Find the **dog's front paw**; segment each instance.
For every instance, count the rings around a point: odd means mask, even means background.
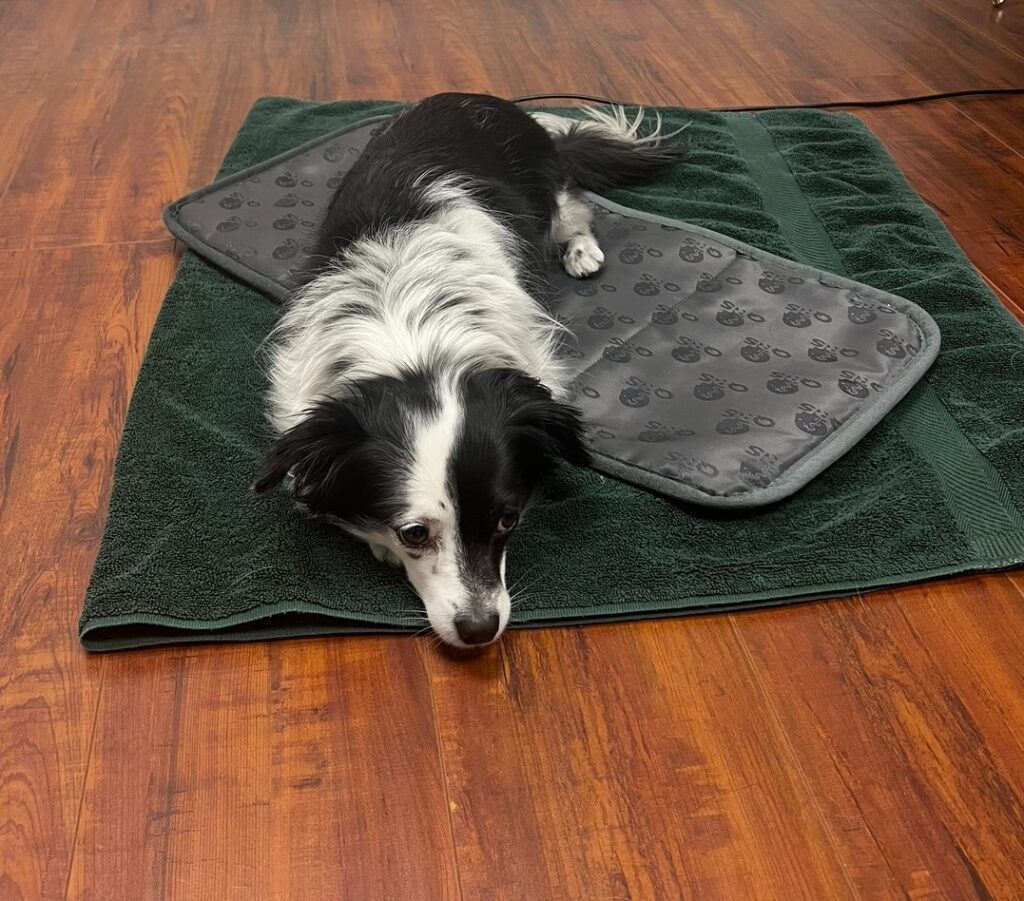
[[[382,544],[370,543],[369,546],[375,559],[392,567],[399,568],[402,566],[402,561],[390,548]]]
[[[568,274],[575,278],[584,278],[594,274],[600,269],[604,259],[604,255],[594,237],[590,235],[579,235],[571,238],[567,244],[562,259],[563,267]]]

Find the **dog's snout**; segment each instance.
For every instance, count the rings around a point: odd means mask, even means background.
[[[499,624],[499,616],[497,612],[483,612],[461,614],[455,617],[454,623],[459,638],[468,645],[478,645],[487,643],[493,640],[498,632]]]

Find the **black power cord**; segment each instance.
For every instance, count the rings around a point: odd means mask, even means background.
[[[991,96],[1024,95],[1024,86],[1011,88],[987,88],[962,90],[876,100],[861,100],[831,101],[819,103],[759,105],[755,106],[723,107],[700,107],[695,109],[719,112],[754,112],[778,109],[823,109],[849,107],[869,108],[890,106],[974,97]],[[578,93],[540,93],[509,98],[516,103],[555,99],[579,100],[594,103],[629,106],[639,106],[640,104],[628,103],[601,97]]]

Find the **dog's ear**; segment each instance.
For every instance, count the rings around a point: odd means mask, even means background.
[[[264,493],[278,486],[290,472],[294,479],[294,493],[299,500],[307,501],[314,491],[329,487],[343,469],[345,461],[366,437],[365,430],[349,405],[336,399],[326,399],[319,402],[308,411],[307,416],[279,437],[265,460],[262,470],[251,486],[255,492]]]
[[[577,465],[586,466],[590,461],[590,454],[584,442],[585,426],[578,411],[574,406],[553,397],[549,389],[534,378],[515,371],[507,371],[503,376],[504,387],[508,394],[508,421],[520,441],[533,452],[552,457],[561,457]]]

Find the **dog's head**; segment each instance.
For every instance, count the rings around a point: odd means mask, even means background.
[[[378,378],[361,383],[345,400],[325,399],[278,439],[253,487],[263,493],[288,478],[296,499],[314,515],[330,519],[377,548],[380,555],[400,561],[424,605],[431,627],[445,642],[458,647],[490,643],[502,632],[509,619],[510,599],[505,580],[505,548],[545,474],[558,456],[582,464],[589,458],[582,440],[582,424],[576,409],[554,398],[543,384],[513,369],[479,371],[446,381],[420,374],[399,378]]]

